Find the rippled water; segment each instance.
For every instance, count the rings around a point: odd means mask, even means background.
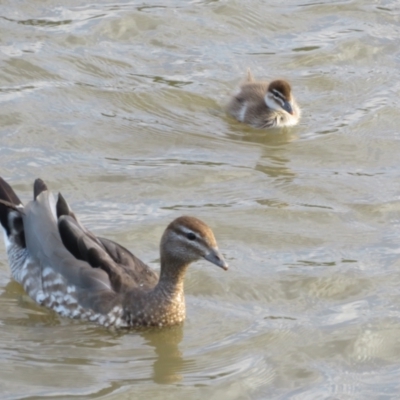
[[[158,265],[158,241],[167,222],[184,213],[198,216],[210,224],[231,267],[227,273],[202,262],[191,267],[185,280],[188,319],[183,326],[159,331],[120,333],[62,318],[32,303],[10,278],[4,247],[0,244],[0,389],[2,399],[123,399],[140,398],[177,399],[396,399],[400,390],[400,164],[400,79],[400,4],[396,1],[255,1],[185,1],[142,2],[24,1],[0,1],[0,173],[16,188],[23,199],[31,198],[33,178],[42,177],[54,191],[60,190],[92,231],[120,242],[156,269]],[[262,132],[244,127],[224,115],[223,105],[249,66],[258,78],[289,78],[304,114],[300,125],[289,130]]]

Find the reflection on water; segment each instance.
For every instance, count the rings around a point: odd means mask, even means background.
[[[264,145],[275,146],[280,145],[291,142],[295,140],[299,139],[298,135],[293,129],[285,128],[281,129],[273,128],[269,130],[267,136],[264,130],[257,129],[249,127],[230,118],[228,121],[229,125],[229,132],[227,135],[230,139],[240,141],[259,144]]]
[[[183,336],[183,326],[168,328],[168,329],[143,332],[142,334],[146,341],[146,344],[153,347],[156,355],[153,365],[153,376],[154,382],[160,384],[175,383],[179,382],[183,379],[182,374],[182,370],[187,366],[188,366],[195,361],[183,360],[182,353],[179,349],[179,344],[182,340]]]

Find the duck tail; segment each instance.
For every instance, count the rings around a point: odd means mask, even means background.
[[[39,196],[43,191],[47,191],[48,190],[47,186],[42,179],[38,178],[37,178],[34,183],[34,200],[36,200],[37,196]]]
[[[250,69],[251,68],[247,68],[246,79],[247,82],[252,82],[254,81],[254,77]]]
[[[22,203],[11,187],[4,179],[0,177],[0,222],[9,241],[13,242],[22,247],[26,247],[25,240],[23,222],[22,218],[23,212],[23,205]]]

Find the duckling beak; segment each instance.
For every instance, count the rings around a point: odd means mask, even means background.
[[[209,253],[204,256],[204,259],[220,267],[225,270],[229,269],[228,268],[228,265],[218,248],[213,248]]]
[[[285,101],[283,107],[283,109],[289,113],[289,114],[293,115],[293,109],[291,104],[289,103],[291,102]]]

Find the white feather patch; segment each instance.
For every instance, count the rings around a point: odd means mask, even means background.
[[[3,232],[4,241],[7,252],[10,247],[11,245],[11,243],[7,235],[6,229],[2,228]]]
[[[273,99],[270,97],[269,97],[268,93],[267,93],[264,98],[264,100],[266,104],[270,109],[277,110],[277,111],[282,110],[282,109],[281,105],[277,104],[277,102]]]
[[[248,106],[247,102],[244,102],[241,109],[240,110],[238,114],[238,119],[240,122],[244,122],[244,121]]]

